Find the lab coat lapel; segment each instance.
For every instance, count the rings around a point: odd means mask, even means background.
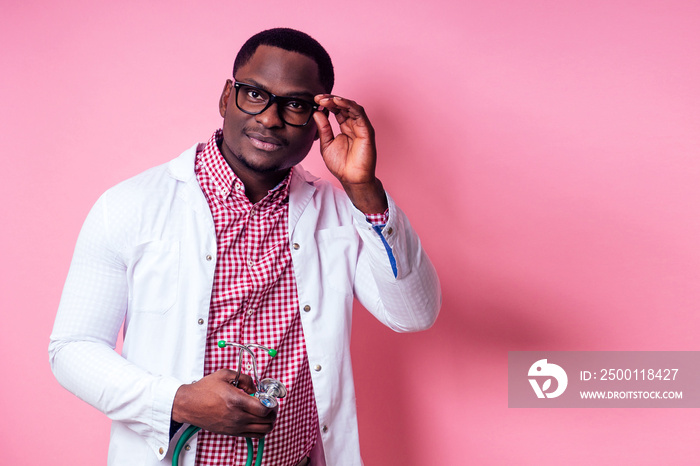
[[[308,173],[299,165],[293,168],[292,178],[290,183],[289,204],[289,230],[290,237],[296,225],[302,214],[311,200],[316,190],[312,183],[319,179]]]
[[[183,201],[195,211],[201,219],[205,221],[210,228],[214,227],[210,209],[207,201],[203,193],[195,174],[194,167],[198,145],[195,145],[184,152],[178,157],[168,163],[168,171],[170,175],[178,181],[177,197]]]

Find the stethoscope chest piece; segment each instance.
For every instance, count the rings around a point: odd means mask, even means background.
[[[259,384],[259,390],[255,395],[263,405],[269,408],[275,408],[278,404],[278,399],[284,398],[287,394],[286,388],[282,383],[275,379],[269,378],[265,378]]]

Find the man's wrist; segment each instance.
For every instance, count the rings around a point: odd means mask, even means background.
[[[189,386],[188,384],[184,384],[179,387],[176,393],[173,401],[173,405],[171,413],[171,423],[186,423],[189,421],[185,418],[184,407],[186,405],[187,393]]]
[[[373,182],[353,184],[343,184],[343,188],[350,199],[357,209],[366,214],[375,214],[384,213],[388,207],[388,203],[386,195],[381,182],[377,177]]]

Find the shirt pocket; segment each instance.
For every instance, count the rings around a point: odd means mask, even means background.
[[[128,268],[129,296],[129,307],[133,312],[156,313],[165,313],[174,306],[177,298],[179,283],[180,253],[180,245],[178,241],[153,241],[136,246],[132,251],[130,264]]]
[[[359,236],[353,225],[334,227],[317,231],[316,233],[322,284],[345,295],[352,295],[358,250]]]

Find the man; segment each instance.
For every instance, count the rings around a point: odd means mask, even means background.
[[[234,80],[227,80],[219,103],[224,126],[205,144],[197,144],[176,159],[126,181],[107,191],[95,204],[80,233],[49,347],[52,369],[61,384],[112,418],[109,465],[153,465],[169,460],[185,423],[203,428],[184,448],[181,465],[243,464],[247,451],[242,437],[265,438],[264,465],[361,465],[349,351],[352,302],[355,295],[379,320],[396,331],[414,331],[430,327],[438,314],[441,296],[437,276],[404,214],[397,208],[375,176],[376,152],[373,129],[362,107],[350,100],[332,95],[333,68],[327,53],[311,36],[289,29],[273,29],[257,34],[247,41],[234,61]],[[276,409],[267,408],[251,395],[255,387],[245,375],[235,387],[238,352],[216,346],[220,339],[242,344],[255,343],[279,350],[275,358],[256,350],[258,371],[283,382],[289,392]],[[305,172],[299,165],[318,137],[325,165],[344,187],[344,193]],[[125,324],[122,354],[114,352],[120,325]],[[338,121],[341,133],[334,135],[328,119],[331,112]],[[245,354],[242,370],[249,373],[254,361]]]

